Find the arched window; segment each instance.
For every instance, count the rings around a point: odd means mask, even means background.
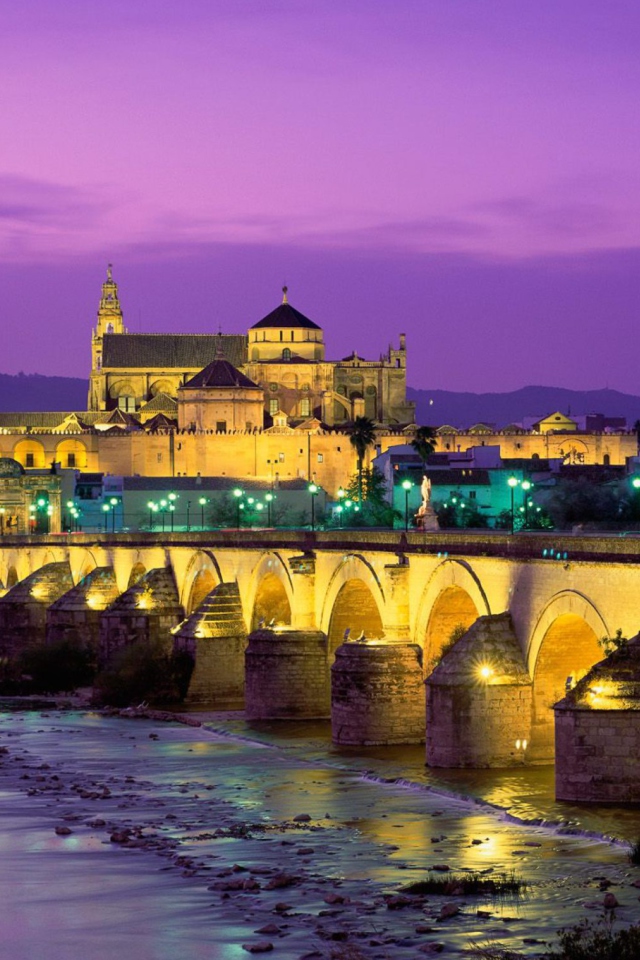
[[[282,352],[282,359],[285,361],[289,361],[291,358],[291,350],[288,348],[284,348]]]

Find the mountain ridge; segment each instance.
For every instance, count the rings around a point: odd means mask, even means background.
[[[482,421],[502,428],[510,423],[522,421],[524,417],[542,417],[558,411],[571,415],[598,413],[611,417],[625,417],[630,428],[640,417],[640,397],[608,388],[597,390],[577,391],[566,388],[530,385],[514,391],[478,393],[407,387],[407,398],[416,402],[416,422],[438,426],[448,424],[461,429]],[[86,410],[88,381],[82,378],[60,377],[31,373],[0,374],[0,412],[24,412]]]
[[[609,417],[625,417],[629,428],[640,418],[640,397],[608,388],[597,390],[577,391],[559,387],[534,386],[523,387],[511,392],[474,393],[407,388],[407,399],[416,401],[416,422],[438,426],[446,424],[459,428],[467,427],[479,422],[494,424],[499,428],[511,423],[521,422],[525,418],[543,417],[559,411],[568,415],[603,414]]]

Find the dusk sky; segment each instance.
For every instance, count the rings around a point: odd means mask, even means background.
[[[0,84],[3,91],[0,148],[0,286],[4,327],[0,371],[88,376],[91,332],[107,261],[113,262],[128,327],[132,332],[243,332],[277,305],[286,282],[291,303],[323,327],[330,360],[353,351],[373,360],[406,331],[411,386],[483,392],[540,384],[586,389],[608,386],[639,395],[640,251],[640,4],[633,0],[238,0],[22,0],[3,4],[0,38]]]

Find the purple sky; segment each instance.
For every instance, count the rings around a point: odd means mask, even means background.
[[[87,375],[90,335],[106,261],[112,260],[130,330],[241,332],[276,306],[286,281],[292,304],[323,326],[330,359],[352,351],[374,359],[402,331],[408,334],[409,382],[417,387],[499,392],[532,383],[587,389],[608,386],[640,394],[636,337],[640,300],[640,6],[636,0],[246,0],[23,0],[3,8],[0,42],[0,86],[4,91],[0,145],[0,286],[4,331],[0,371]]]

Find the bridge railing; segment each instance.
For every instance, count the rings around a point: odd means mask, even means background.
[[[259,529],[245,530],[225,529],[201,532],[83,533],[36,535],[7,535],[0,538],[0,550],[44,546],[106,547],[141,548],[156,546],[214,550],[219,549],[298,550],[302,551],[322,550],[354,553],[380,551],[399,557],[428,554],[443,558],[480,556],[553,562],[600,561],[606,562],[635,563],[640,561],[640,537],[626,536],[618,534],[578,535],[550,532],[509,534],[501,531],[444,531],[435,533],[409,532],[369,529],[318,531],[282,529]]]

